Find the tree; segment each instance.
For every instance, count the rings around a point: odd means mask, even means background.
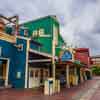
[[[93,66],[92,69],[92,73],[95,75],[100,75],[100,66]]]

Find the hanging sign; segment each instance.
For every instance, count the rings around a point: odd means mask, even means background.
[[[60,61],[65,61],[72,60],[72,53],[71,52],[66,50],[66,52],[65,50],[63,54],[62,54],[60,59],[62,60]]]

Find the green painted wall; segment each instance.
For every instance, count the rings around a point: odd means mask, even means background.
[[[44,53],[52,54],[52,46],[53,32],[53,26],[57,27],[58,35],[58,42],[59,40],[57,47],[61,46],[64,42],[64,41],[61,36],[59,32],[59,22],[54,19],[54,18],[50,16],[46,16],[48,17],[45,17],[35,20],[28,22],[25,23],[20,26],[23,26],[28,28],[29,36],[30,37],[32,37],[33,32],[40,29],[44,29],[44,33],[47,35],[50,35],[52,37],[44,37],[32,38],[35,40],[38,42],[39,42],[43,45],[40,49],[41,52],[46,52]],[[58,55],[60,50],[62,49],[60,48],[56,48],[56,54]]]

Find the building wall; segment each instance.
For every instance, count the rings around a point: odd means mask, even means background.
[[[55,34],[55,37],[58,38],[58,45],[55,47],[60,47],[64,42],[64,41],[60,34],[59,29],[59,22],[57,21],[53,18],[49,16],[48,16],[46,17],[45,17],[35,20],[28,22],[23,23],[21,26],[23,26],[27,28],[29,33],[28,37],[32,37],[31,38],[33,37],[34,41],[35,40],[43,45],[44,46],[40,48],[40,52],[44,52],[50,54],[52,54],[52,45],[53,33],[56,33],[55,31],[54,32],[54,27],[56,27],[56,28],[57,34]],[[38,38],[34,38],[33,35],[35,30],[36,31],[39,32],[39,29],[44,29],[44,33],[45,35],[49,35],[51,37],[44,37],[38,36]],[[62,48],[56,48],[56,55],[59,55],[59,53],[61,49]],[[21,35],[24,35],[22,31]]]
[[[100,65],[100,57],[91,57],[91,63],[92,61],[91,65],[94,66],[94,65],[99,67]]]
[[[13,85],[12,86],[12,87],[17,88],[24,88],[25,82],[25,72],[26,58],[26,49],[27,43],[26,45],[26,40],[18,39],[17,40],[17,44],[21,44],[20,43],[24,45],[23,47],[23,51],[18,51],[18,50],[12,43],[2,40],[0,40],[0,47],[2,48],[1,51],[1,59],[2,57],[5,58],[9,58],[10,62],[9,69],[9,76],[8,81],[9,79],[9,84]],[[19,78],[17,78],[17,72],[21,72],[21,77]]]

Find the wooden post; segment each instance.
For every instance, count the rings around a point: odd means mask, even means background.
[[[87,80],[86,70],[84,73],[85,80]]]
[[[75,85],[78,85],[78,77],[77,72],[77,68],[75,66],[74,70],[75,80]]]
[[[67,82],[66,83],[66,87],[70,88],[69,75],[69,65],[67,65],[66,68],[66,78]]]
[[[55,50],[56,46],[55,39],[56,38],[55,35],[54,25],[53,28],[53,34],[52,47],[52,70],[53,82],[54,82],[53,85],[53,92],[55,92],[55,82],[56,76],[55,73],[56,75],[55,69],[56,71],[55,58]]]
[[[83,81],[82,71],[80,69],[80,74],[81,84]]]

